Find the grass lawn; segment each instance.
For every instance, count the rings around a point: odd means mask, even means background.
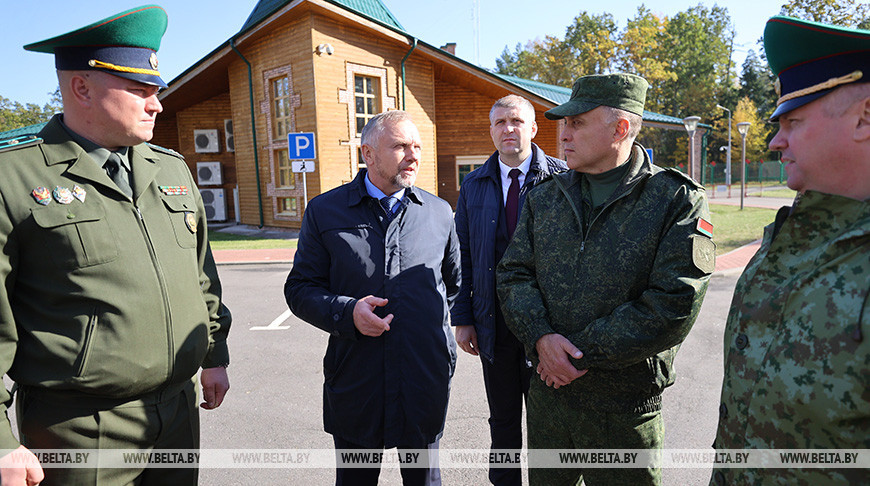
[[[714,241],[717,246],[717,255],[721,255],[761,238],[763,234],[763,228],[773,221],[777,210],[771,209],[746,207],[741,211],[738,206],[710,204],[711,217],[714,228]]]
[[[233,234],[208,230],[210,245],[213,250],[242,249],[263,249],[286,248],[296,248],[297,243],[297,239],[264,239],[250,236]]]
[[[762,197],[783,198],[794,199],[796,195],[796,191],[789,189],[762,189],[760,193],[758,192],[753,192],[748,195],[748,197]]]

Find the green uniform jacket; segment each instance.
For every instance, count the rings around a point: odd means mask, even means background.
[[[566,337],[585,354],[574,362],[577,369],[589,369],[586,375],[552,393],[567,396],[579,407],[628,412],[646,412],[660,409],[660,392],[674,381],[673,358],[696,318],[714,265],[715,247],[709,237],[696,230],[699,218],[710,220],[704,189],[677,171],[652,165],[644,149],[635,143],[626,176],[607,201],[593,212],[590,197],[584,192],[581,174],[574,171],[561,173],[535,187],[527,196],[513,240],[497,270],[498,290],[507,324],[534,357],[536,343],[544,334],[557,333]]]
[[[72,140],[55,117],[39,135],[45,142],[0,153],[0,325],[0,374],[6,373],[18,384],[109,398],[135,397],[192,379],[201,366],[205,368],[229,363],[226,337],[232,317],[221,303],[221,288],[207,239],[206,219],[202,201],[188,168],[179,155],[140,144],[131,148],[134,202],[122,194],[100,166]],[[85,195],[63,204],[53,197],[48,205],[39,204],[31,192],[37,187],[74,189],[77,185]],[[5,415],[12,396],[0,386],[0,408],[5,423],[0,423],[0,449],[18,447]],[[176,195],[166,186],[186,186],[186,194]]]
[[[870,202],[809,191],[800,198],[789,216],[789,207],[781,209],[774,223],[765,228],[761,247],[742,273],[734,293],[724,337],[725,371],[721,399],[716,449],[870,449]],[[794,468],[748,470],[723,468],[713,474],[726,484],[870,484],[868,469],[833,470]]]

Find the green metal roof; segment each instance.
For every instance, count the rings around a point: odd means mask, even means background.
[[[18,137],[32,135],[37,135],[48,122],[41,123],[32,125],[3,132],[0,132],[0,140],[4,140],[11,139]]]
[[[346,8],[404,32],[404,29],[398,21],[380,0],[326,0],[326,1],[340,6]],[[240,32],[243,32],[253,27],[273,13],[291,2],[293,0],[260,0],[250,15],[241,28]]]
[[[547,84],[512,76],[494,73],[497,76],[528,91],[532,92],[558,105],[567,102],[570,98],[572,90],[568,88]],[[675,117],[644,110],[643,118],[645,121],[676,125],[682,128],[683,124],[682,119]],[[707,128],[712,128],[710,125],[702,124],[698,125]]]

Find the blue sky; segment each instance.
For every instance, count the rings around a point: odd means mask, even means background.
[[[409,33],[430,44],[438,46],[451,42],[457,43],[457,56],[486,68],[494,68],[496,59],[507,45],[513,51],[515,44],[550,35],[561,37],[575,16],[582,10],[595,14],[610,12],[622,28],[628,19],[634,16],[641,0],[611,0],[607,3],[570,0],[479,0],[479,45],[475,50],[472,0],[382,0]],[[44,104],[57,86],[52,55],[23,51],[23,45],[73,30],[145,2],[122,0],[107,2],[100,0],[37,0],[33,2],[13,1],[3,2],[4,31],[0,54],[6,69],[0,80],[0,95],[18,102]],[[164,79],[169,81],[206,55],[238,31],[256,4],[258,0],[165,0],[159,3],[169,14],[169,27],[159,50],[160,67]],[[716,4],[727,8],[737,33],[734,59],[739,67],[749,49],[760,50],[756,42],[761,37],[766,19],[779,13],[783,0],[719,0]],[[656,0],[645,3],[656,14],[671,16],[700,3],[710,7],[715,3],[707,0]]]

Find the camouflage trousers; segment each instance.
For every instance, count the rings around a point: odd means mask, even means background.
[[[628,413],[597,411],[582,408],[567,401],[564,394],[546,386],[538,377],[534,376],[531,381],[528,403],[527,418],[530,486],[573,486],[585,481],[586,486],[662,485],[661,470],[657,468],[543,468],[536,465],[534,449],[570,449],[591,450],[614,449],[662,449],[664,426],[660,410],[644,413]]]

